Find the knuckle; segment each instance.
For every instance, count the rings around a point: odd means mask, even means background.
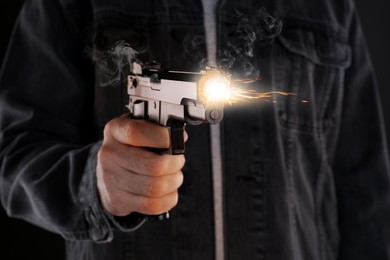
[[[173,194],[173,201],[172,199],[173,204],[171,208],[175,207],[178,203],[179,199],[179,195],[177,191]]]
[[[104,163],[109,156],[110,154],[110,152],[107,146],[103,145],[99,151],[97,155],[98,162],[101,162],[104,166]]]
[[[101,172],[99,172],[99,181],[107,187],[110,187],[111,182],[112,178],[110,172],[106,171],[103,166],[102,168],[101,166]]]
[[[114,120],[110,120],[112,121],[107,122],[104,128],[103,134],[104,132],[104,137],[106,137],[110,136],[114,127]]]
[[[149,170],[152,175],[160,175],[166,172],[167,170],[167,164],[166,160],[164,156],[159,156],[157,157],[152,159],[149,164]]]
[[[116,153],[117,153],[113,146],[113,145],[108,142],[103,142],[103,143],[100,148],[97,155],[97,160],[100,164],[105,165],[109,165]]]
[[[157,215],[170,210],[177,205],[179,198],[178,192],[176,191],[168,195],[160,198],[144,198],[142,205],[142,211],[143,213],[153,215]]]
[[[179,196],[177,191],[176,191],[172,193],[171,193],[169,197],[169,201],[167,203],[167,209],[165,210],[170,210],[176,206],[178,204]]]
[[[162,210],[162,204],[160,199],[156,199],[146,198],[148,199],[144,199],[143,203],[143,207],[144,211],[148,214],[153,214],[151,215],[159,214],[165,211]]]
[[[177,179],[178,181],[178,185],[177,189],[178,188],[183,184],[184,180],[184,175],[182,171],[180,171],[179,173],[178,171],[178,175]]]
[[[185,157],[183,156],[164,155],[160,155],[151,159],[148,166],[149,168],[149,172],[153,175],[157,176],[166,174],[170,174],[179,171],[184,167],[185,161]]]
[[[130,122],[124,126],[123,133],[128,143],[132,145],[136,145],[137,143],[137,137],[139,133],[139,127],[137,123],[133,120],[132,121],[128,121]]]
[[[146,191],[149,196],[154,197],[160,197],[165,194],[166,187],[165,183],[161,181],[153,181],[147,186]]]
[[[129,120],[117,119],[119,118],[111,120],[107,123],[106,124],[104,128],[104,140],[109,139],[108,140],[112,138],[120,142],[123,142],[131,145],[135,145],[137,143],[138,137],[142,132],[142,128],[137,120]]]
[[[177,156],[177,160],[180,162],[178,164],[180,169],[182,169],[184,167],[186,160],[184,155],[179,155],[181,156]]]

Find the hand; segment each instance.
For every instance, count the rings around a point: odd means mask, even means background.
[[[103,143],[98,153],[97,172],[97,185],[103,207],[110,213],[117,216],[125,216],[133,212],[137,212],[148,215],[157,215],[168,211],[176,205],[178,200],[178,189],[181,185],[183,181],[183,175],[181,170],[185,162],[184,155],[157,154],[152,152],[144,147],[155,148],[163,148],[167,149],[169,146],[169,133],[167,128],[148,121],[132,119],[127,115],[111,120],[105,127]]]

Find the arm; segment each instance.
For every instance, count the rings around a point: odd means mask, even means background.
[[[141,147],[164,147],[163,143],[168,143],[168,131],[163,127],[141,120],[131,120],[126,116],[115,119],[108,123],[105,129],[103,142],[93,142],[92,101],[94,83],[90,78],[93,74],[91,61],[85,56],[83,33],[79,29],[84,27],[86,21],[79,20],[85,16],[81,4],[68,13],[66,9],[71,7],[61,2],[37,0],[27,2],[19,18],[0,82],[0,125],[1,201],[9,216],[23,219],[48,230],[62,235],[65,239],[91,239],[97,242],[111,241],[113,227],[129,232],[138,226],[140,219],[128,218],[123,219],[114,217],[126,216],[133,212],[153,214],[169,211],[177,202],[177,189],[181,184],[183,176],[180,170],[184,162],[184,156],[158,155],[150,152]]]
[[[352,49],[352,64],[346,73],[343,111],[341,119],[341,125],[334,168],[339,207],[340,242],[340,252],[339,259],[390,259],[389,247],[390,235],[390,170],[388,162],[388,155],[379,98],[374,74],[358,19],[355,12],[350,27],[350,42]]]
[[[99,144],[87,139],[90,121],[86,120],[89,113],[87,93],[93,81],[84,75],[92,75],[92,65],[82,54],[83,50],[76,33],[65,18],[66,14],[57,1],[27,1],[18,18],[6,59],[3,65],[0,82],[0,128],[1,202],[9,216],[20,218],[70,239],[89,238],[89,227],[85,218],[96,205],[96,198],[85,196],[89,187],[80,184],[89,183],[88,179],[93,178],[91,168],[96,160],[96,154]],[[104,221],[101,217],[97,222]]]

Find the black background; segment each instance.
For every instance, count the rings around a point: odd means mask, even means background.
[[[370,1],[366,0],[355,0],[359,10],[363,27],[376,71],[378,80],[387,129],[388,140],[390,140],[390,102],[387,101],[390,97],[390,72],[388,71],[390,60],[390,0],[384,0]],[[20,220],[12,219],[7,217],[2,208],[0,208],[0,235],[1,239],[0,248],[0,259],[9,260],[35,259],[46,260],[59,260],[64,259],[64,244],[61,237],[43,230]],[[12,27],[23,0],[6,0],[1,2],[0,17],[0,61],[2,61],[12,31]]]

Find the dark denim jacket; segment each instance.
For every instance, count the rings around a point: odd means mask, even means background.
[[[284,91],[297,94],[289,97],[275,96],[276,103],[261,101],[227,106],[221,127],[222,135],[224,178],[224,240],[227,259],[313,260],[318,259],[390,259],[390,188],[389,168],[379,101],[374,77],[354,5],[351,0],[312,1],[306,0],[240,1],[225,0],[218,7],[218,49],[222,54],[228,43],[237,40],[237,16],[249,17],[249,25],[256,24],[255,12],[263,7],[283,21],[283,31],[274,41],[254,43],[254,55],[249,60],[260,72],[262,79],[249,87],[258,91]],[[95,175],[96,158],[105,122],[126,112],[127,97],[125,84],[103,88],[99,84],[101,75],[95,69],[90,57],[95,57],[95,66],[107,61],[106,52],[117,40],[126,40],[138,53],[142,61],[158,61],[170,68],[196,69],[200,60],[195,50],[202,54],[202,44],[189,51],[183,44],[186,36],[197,37],[204,34],[201,1],[69,0],[28,0],[18,20],[0,79],[0,147],[1,201],[9,216],[22,219],[63,236],[67,241],[68,259],[213,259],[215,255],[210,142],[208,125],[188,127],[187,162],[184,170],[185,180],[180,192],[180,199],[171,220],[157,223],[147,223],[137,229],[138,220],[131,217],[118,219],[104,212],[97,197]]]

